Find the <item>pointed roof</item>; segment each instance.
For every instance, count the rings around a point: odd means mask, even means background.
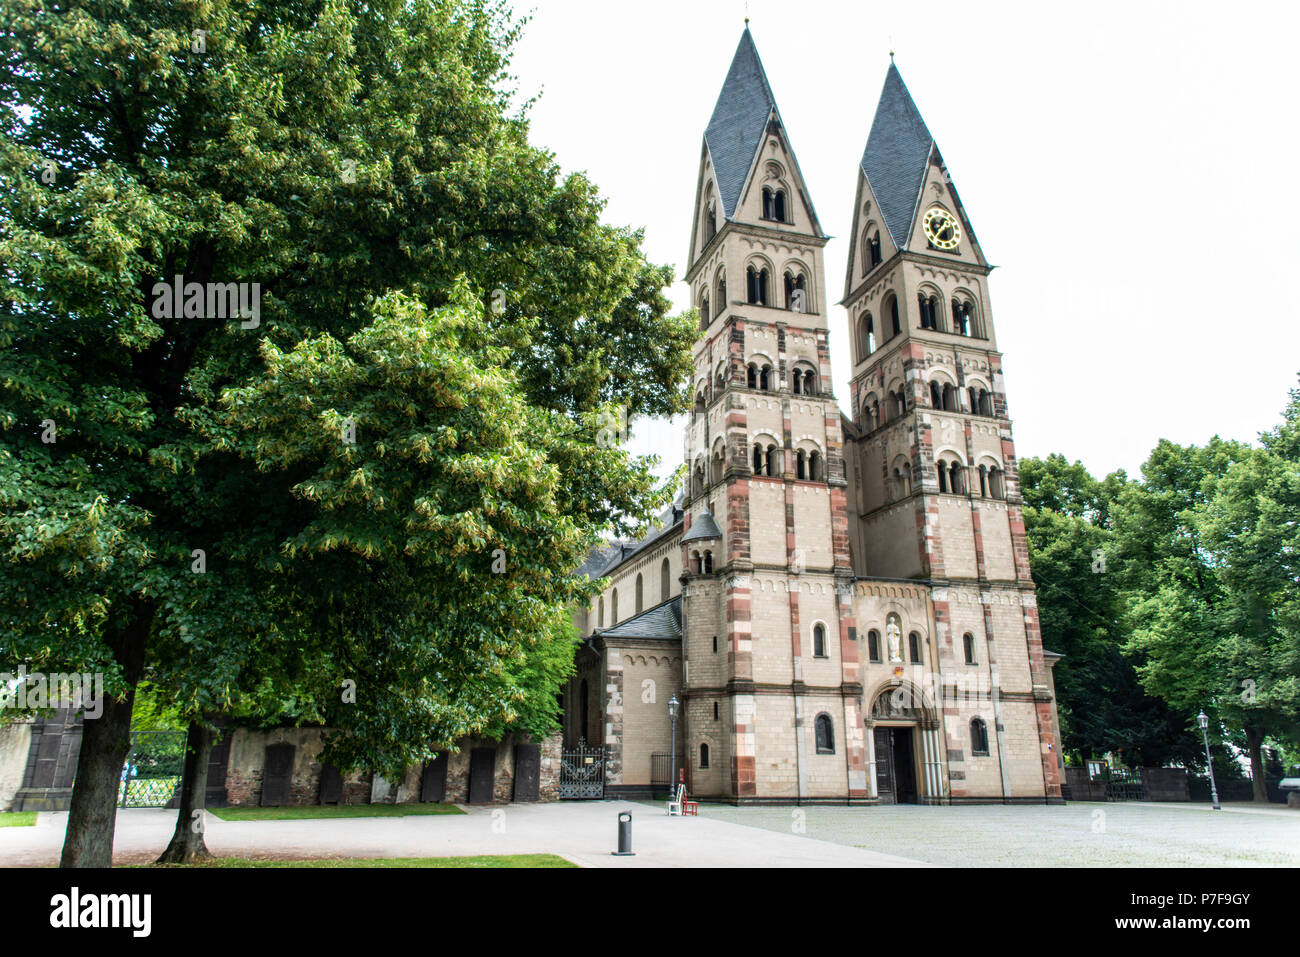
[[[710,511],[706,509],[694,520],[689,531],[683,537],[683,544],[699,540],[721,539],[721,532]]]
[[[677,596],[615,626],[598,632],[602,638],[681,638],[682,600]]]
[[[739,202],[747,177],[765,133],[770,113],[778,109],[750,31],[747,25],[741,38],[706,132],[705,141],[712,159],[725,217],[731,219]]]
[[[905,248],[934,141],[896,67],[891,60],[861,164],[896,248]]]

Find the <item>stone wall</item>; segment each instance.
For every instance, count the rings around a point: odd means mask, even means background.
[[[31,723],[27,720],[19,720],[0,726],[0,812],[6,812],[12,809],[17,791],[22,787],[26,770],[31,738]]]
[[[267,731],[238,730],[233,733],[226,782],[229,806],[259,806],[267,745],[290,744],[295,747],[289,802],[291,806],[319,805],[320,781],[323,767],[320,757],[326,730],[317,728],[284,728]],[[514,745],[528,742],[527,737],[508,736],[502,741],[485,741],[475,738],[462,739],[448,755],[445,801],[452,803],[467,803],[471,752],[476,747],[495,748],[493,803],[510,803],[514,795]],[[423,767],[409,768],[396,787],[366,770],[344,774],[342,804],[391,803],[419,803]],[[561,736],[557,732],[540,744],[539,801],[558,800]]]

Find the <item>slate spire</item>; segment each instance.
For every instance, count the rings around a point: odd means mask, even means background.
[[[898,248],[905,248],[932,149],[936,144],[891,58],[890,64],[862,160],[861,167],[871,187],[890,235]]]
[[[714,165],[719,193],[725,216],[729,221],[733,217],[755,156],[763,140],[769,117],[777,106],[749,28],[745,27],[705,135],[705,141]]]

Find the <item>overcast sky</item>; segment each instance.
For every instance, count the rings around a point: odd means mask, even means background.
[[[1020,457],[1060,452],[1100,475],[1121,467],[1134,475],[1159,437],[1198,445],[1214,435],[1250,441],[1275,424],[1300,371],[1300,292],[1293,288],[1300,252],[1292,163],[1300,145],[1296,39],[1300,31],[1300,3],[1093,2],[1089,3],[908,3],[748,0],[751,29],[823,227],[833,237],[826,249],[828,299],[842,298],[856,174],[893,47],[899,69],[938,144],[987,258],[998,267],[991,277],[992,316],[1003,355],[1010,410]],[[702,137],[744,26],[745,0],[627,2],[607,0],[538,0],[513,66],[523,95],[543,94],[532,114],[534,143],[554,151],[565,170],[585,170],[608,199],[607,221],[645,228],[647,254],[684,274]],[[661,454],[665,474],[683,459],[680,423],[639,426],[632,447]],[[836,305],[829,316],[836,395],[847,405],[850,368],[846,312]],[[681,281],[669,292],[680,309],[689,306],[689,290]]]

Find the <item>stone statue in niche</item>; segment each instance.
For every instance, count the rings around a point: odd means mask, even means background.
[[[886,629],[889,654],[889,660],[892,662],[901,662],[901,629],[897,618],[892,617],[888,620]]]

